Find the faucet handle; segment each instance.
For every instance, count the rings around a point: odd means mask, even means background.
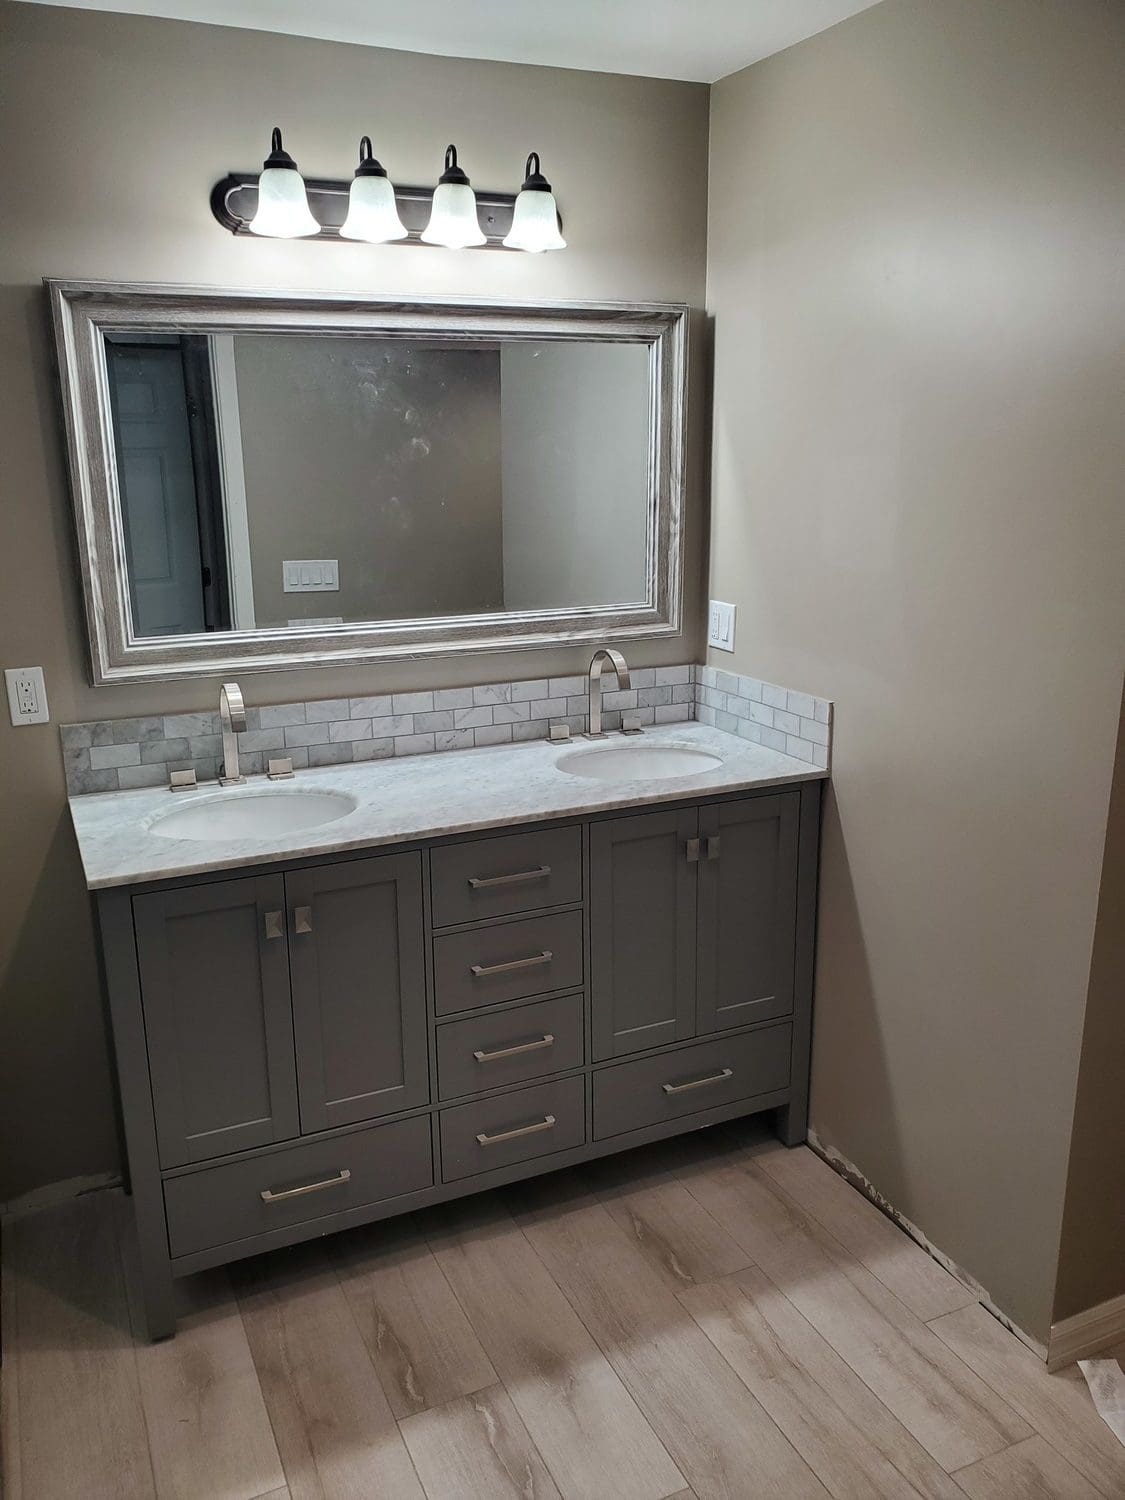
[[[642,725],[639,711],[622,711],[621,733],[629,735],[642,733]]]

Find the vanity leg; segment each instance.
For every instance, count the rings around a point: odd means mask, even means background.
[[[152,1343],[174,1336],[176,1329],[176,1318],[174,1282],[170,1269],[167,1265],[162,1271],[150,1266],[142,1270],[142,1294],[145,1331],[148,1341]]]
[[[807,1106],[793,1099],[789,1104],[779,1107],[775,1113],[775,1128],[779,1138],[785,1146],[793,1147],[804,1143],[807,1138]]]

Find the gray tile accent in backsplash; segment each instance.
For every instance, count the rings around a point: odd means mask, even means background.
[[[567,724],[575,735],[587,728],[588,680],[582,676],[494,683],[468,687],[326,699],[247,709],[248,730],[239,737],[241,767],[248,774],[262,773],[270,756],[289,755],[295,769],[542,739],[552,724]],[[629,690],[618,690],[610,672],[603,677],[603,726],[620,729],[622,711],[636,714],[642,725],[684,722],[694,718],[822,767],[829,763],[832,706],[828,701],[718,669],[688,665],[633,669]],[[171,769],[194,768],[199,781],[216,779],[222,759],[220,727],[216,713],[192,712],[64,725],[60,728],[68,793],[74,795],[164,784]]]

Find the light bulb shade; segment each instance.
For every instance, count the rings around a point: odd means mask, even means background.
[[[566,242],[559,229],[557,208],[554,196],[550,191],[524,189],[518,196],[514,208],[511,229],[502,242],[507,247],[530,252],[536,252],[566,248]]]
[[[258,180],[258,204],[256,214],[247,227],[256,235],[281,238],[292,238],[318,234],[321,227],[309,209],[304,181],[293,160],[283,148],[280,129],[275,128],[272,134],[272,149]]]
[[[420,238],[426,243],[454,248],[477,246],[487,243],[487,238],[480,228],[477,216],[475,193],[469,184],[440,183],[434,190],[430,219]]]
[[[406,238],[408,233],[399,216],[393,186],[386,176],[356,174],[351,183],[347,216],[339,231],[341,237],[371,243],[383,243]]]
[[[434,191],[429,222],[420,237],[425,243],[454,248],[463,248],[487,244],[487,236],[481,231],[477,215],[475,194],[467,176],[458,164],[456,147],[450,144],[445,155],[445,169]]]

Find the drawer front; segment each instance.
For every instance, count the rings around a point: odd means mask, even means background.
[[[584,1079],[580,1076],[532,1087],[494,1098],[474,1102],[440,1112],[442,1181],[449,1182],[580,1146],[585,1143]]]
[[[599,1140],[787,1087],[790,1073],[791,1025],[785,1024],[744,1035],[721,1038],[602,1070],[594,1075],[594,1138]]]
[[[578,986],[583,983],[582,914],[578,911],[541,916],[434,938],[435,1003],[437,1015],[441,1015]]]
[[[234,1162],[165,1181],[164,1185],[170,1250],[173,1258],[426,1188],[433,1184],[430,1118],[422,1116],[326,1140],[304,1144],[283,1151]]]
[[[447,1023],[437,1028],[438,1089],[442,1099],[456,1098],[496,1087],[512,1086],[547,1075],[580,1067],[584,1061],[582,995],[573,995],[532,1003],[498,1013]]]
[[[579,827],[543,830],[454,844],[431,851],[432,925],[441,927],[578,902],[582,896],[581,843]]]

